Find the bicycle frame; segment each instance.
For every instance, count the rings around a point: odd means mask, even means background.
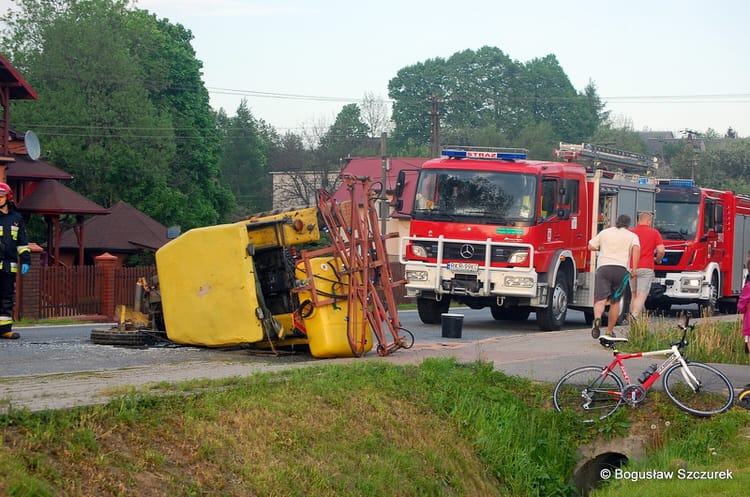
[[[671,355],[666,360],[662,362],[652,374],[642,383],[642,387],[647,390],[661,377],[662,373],[674,364],[679,362],[682,366],[681,371],[686,382],[694,392],[700,383],[690,370],[687,363],[681,353],[679,345],[673,345],[669,348],[655,351],[624,353],[614,350],[614,359],[606,368],[602,373],[602,375],[612,374],[617,366],[625,380],[626,385],[633,385],[623,361],[636,358],[656,356]]]

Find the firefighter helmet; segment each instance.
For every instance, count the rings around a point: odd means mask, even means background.
[[[12,190],[8,184],[0,182],[0,194],[5,194],[7,197],[8,202],[13,200],[13,195]]]

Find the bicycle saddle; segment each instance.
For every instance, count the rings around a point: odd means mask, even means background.
[[[628,339],[624,337],[602,336],[599,339],[601,345],[606,346],[604,347],[609,347],[619,342],[628,342]]]

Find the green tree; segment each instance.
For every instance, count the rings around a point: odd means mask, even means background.
[[[272,142],[269,151],[269,168],[273,171],[296,171],[303,170],[309,167],[312,162],[312,154],[310,150],[305,147],[302,137],[292,132],[287,132],[277,140]]]
[[[224,153],[220,163],[222,179],[237,200],[237,208],[233,214],[233,218],[238,219],[254,213],[271,209],[272,189],[271,179],[268,173],[268,161],[269,137],[263,135],[263,124],[256,120],[247,106],[247,102],[244,98],[237,109],[236,116],[220,120],[224,137]]]
[[[44,157],[75,176],[72,187],[80,193],[105,206],[123,199],[165,224],[179,224],[186,228],[215,223],[225,217],[231,204],[231,194],[219,186],[218,150],[213,113],[209,106],[207,93],[200,79],[200,66],[190,45],[191,33],[180,26],[174,26],[144,11],[128,9],[128,2],[111,0],[64,0],[45,2],[18,0],[19,9],[2,17],[7,27],[2,40],[13,61],[41,96],[37,102],[21,102],[14,106],[13,124],[35,129],[43,140]]]
[[[479,136],[495,135],[515,140],[524,129],[548,121],[559,140],[582,141],[593,133],[606,115],[593,83],[589,84],[584,93],[578,94],[552,54],[525,64],[514,61],[496,47],[484,47],[476,51],[468,50],[456,53],[447,59],[435,58],[403,68],[389,81],[389,96],[393,99],[394,141],[397,146],[411,146],[429,143],[433,118],[432,102],[438,101],[438,114],[441,136],[472,142],[473,130],[481,129]]]
[[[750,139],[714,139],[704,141],[705,150],[701,152],[696,151],[694,155],[686,153],[681,163],[685,172],[694,163],[695,180],[699,186],[733,191],[746,194],[750,193]]]
[[[39,102],[23,102],[15,108],[15,121],[31,123],[38,127],[50,160],[74,175],[73,188],[107,207],[119,199],[131,200],[125,189],[134,192],[133,198],[141,199],[134,204],[143,208],[143,201],[165,184],[169,160],[175,155],[168,116],[161,114],[149,100],[137,62],[131,57],[123,25],[124,5],[100,1],[73,3],[45,25],[39,34],[40,45],[22,57],[27,78],[40,95]],[[134,141],[140,142],[141,146],[133,147]],[[143,130],[156,130],[153,134]]]
[[[327,184],[332,171],[336,171],[342,168],[347,157],[356,156],[366,156],[379,155],[379,140],[370,139],[369,135],[370,131],[368,126],[361,120],[361,110],[357,104],[346,104],[337,115],[334,122],[320,138],[318,146],[314,152],[314,162],[309,169],[323,173],[321,188],[331,189],[333,185]]]
[[[557,136],[563,141],[574,142],[582,142],[594,132],[599,124],[599,114],[595,102],[597,101],[595,87],[590,83],[586,90],[588,95],[578,95],[553,54],[534,59],[524,65],[519,100],[524,125],[548,122]]]
[[[596,144],[609,146],[615,148],[636,153],[647,154],[647,148],[645,143],[639,134],[630,127],[615,127],[607,123],[598,128],[591,136],[589,141]]]
[[[554,152],[559,146],[559,142],[553,129],[551,123],[545,121],[527,126],[522,129],[515,140],[515,145],[524,148],[528,150],[529,158],[543,160],[555,160]]]
[[[346,104],[337,115],[335,120],[326,133],[321,137],[318,150],[320,159],[329,163],[337,163],[342,159],[366,148],[371,142],[369,138],[369,127],[361,120],[361,110],[357,104]]]
[[[142,41],[136,54],[140,63],[146,70],[145,78],[151,101],[165,114],[169,115],[175,138],[175,154],[169,165],[168,184],[171,190],[187,197],[187,202],[181,203],[175,216],[182,217],[189,226],[209,225],[226,221],[234,203],[234,198],[219,180],[221,174],[218,162],[222,152],[215,114],[210,106],[209,96],[201,78],[202,63],[197,58],[191,43],[192,33],[180,25],[174,25],[165,20],[157,20],[145,11],[139,10],[130,15],[130,21],[141,21],[144,26],[141,30],[133,29],[132,41],[139,32],[151,34],[150,50],[146,50],[146,40]]]
[[[470,128],[455,128],[445,129],[441,131],[441,141],[444,147],[451,146],[466,146],[493,147],[512,146],[511,140],[504,135],[502,131],[498,130],[494,125]],[[429,155],[429,149],[426,153]]]

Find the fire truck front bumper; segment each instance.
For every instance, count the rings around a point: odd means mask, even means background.
[[[506,269],[479,267],[477,271],[453,271],[444,266],[439,272],[435,265],[419,264],[405,264],[406,297],[417,297],[424,293],[459,295],[466,295],[474,297],[484,297],[507,296],[533,298],[537,296],[537,274],[531,269],[524,269],[512,268]]]
[[[659,293],[661,298],[666,298],[674,302],[682,302],[689,303],[708,299],[710,295],[710,283],[707,279],[704,273],[700,272],[689,273],[685,272],[682,273],[668,273],[664,276],[655,278],[652,285],[652,295],[654,292],[653,288],[657,287]]]

